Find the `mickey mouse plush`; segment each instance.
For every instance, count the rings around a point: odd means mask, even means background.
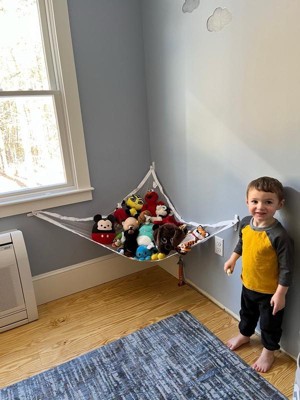
[[[115,217],[111,214],[106,217],[107,218],[100,216],[102,215],[98,214],[94,216],[94,221],[95,223],[93,227],[91,236],[93,240],[102,244],[112,244],[113,241],[116,235],[114,226],[115,222]]]
[[[156,217],[152,217],[151,221],[155,224],[160,225],[162,225],[168,223],[174,224],[180,227],[184,223],[182,222],[178,222],[175,218],[173,214],[173,211],[168,206],[164,205],[157,205],[156,208]]]

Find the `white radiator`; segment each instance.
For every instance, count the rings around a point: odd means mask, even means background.
[[[31,274],[26,248],[22,232],[17,230],[6,232],[0,232],[0,332],[8,330],[35,320],[38,318],[38,314]]]

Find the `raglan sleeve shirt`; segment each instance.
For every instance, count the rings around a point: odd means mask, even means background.
[[[280,222],[276,220],[272,226],[266,228],[256,227],[252,224],[252,216],[248,216],[242,219],[239,232],[239,239],[234,251],[238,254],[242,256],[242,272],[241,277],[243,284],[246,288],[257,292],[271,294],[275,293],[278,284],[288,287],[291,284],[292,272],[294,262],[293,258],[294,254],[293,242]]]

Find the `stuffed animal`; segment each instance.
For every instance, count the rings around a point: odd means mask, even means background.
[[[200,224],[198,227],[191,231],[189,231],[181,243],[177,246],[176,251],[179,253],[183,255],[187,254],[191,249],[193,245],[195,245],[198,241],[202,240],[210,235]]]
[[[152,217],[151,220],[154,224],[162,224],[163,219],[167,217],[170,212],[171,211],[169,207],[165,205],[157,205],[155,211],[155,217]]]
[[[146,224],[141,226],[139,229],[139,233],[137,239],[138,246],[139,245],[144,245],[149,246],[153,245],[154,246],[153,228],[153,224],[151,222],[150,224]]]
[[[113,214],[115,218],[117,223],[122,226],[122,222],[126,220],[130,215],[129,211],[128,210],[124,201],[123,200],[122,204],[118,203],[116,208]]]
[[[141,245],[137,247],[135,259],[139,260],[140,261],[146,261],[151,260],[152,250],[148,248],[148,247],[144,245]]]
[[[116,248],[120,248],[122,245],[122,233],[117,233],[112,243],[112,247]]]
[[[104,244],[112,244],[113,241],[116,235],[114,226],[115,222],[115,217],[111,214],[106,217],[103,217],[99,214],[98,214],[94,216],[94,223],[91,236],[94,241]]]
[[[151,211],[145,210],[143,212],[142,210],[138,217],[137,220],[138,218],[139,225],[146,224],[144,223],[152,222],[152,216],[150,212]]]
[[[164,255],[168,255],[172,250],[176,250],[177,246],[182,242],[187,233],[187,229],[185,225],[179,227],[175,224],[169,223],[161,225],[153,225],[153,234],[155,243],[159,253],[163,253]]]
[[[183,223],[176,220],[174,216],[173,211],[168,206],[164,205],[157,205],[156,208],[156,217],[152,217],[152,221],[154,224],[163,225],[161,224],[171,223],[176,225],[179,226],[183,225]]]
[[[153,224],[151,221],[151,216],[150,211],[146,210],[147,211],[142,211],[138,218],[138,221],[140,225],[139,228],[139,233],[137,239],[138,246],[139,245],[144,245],[149,247],[147,248],[151,248],[154,247],[153,228]]]
[[[183,222],[177,221],[172,212],[167,216],[168,217],[163,218],[162,223],[163,224],[169,223],[174,224],[179,227],[183,226],[184,224]]]
[[[139,227],[137,219],[133,217],[129,217],[122,223],[123,227],[123,236],[122,240],[123,246],[122,253],[128,257],[134,257],[136,253],[136,250],[138,246],[137,242],[137,238],[139,231]]]
[[[152,216],[156,216],[156,207],[157,205],[161,205],[165,204],[163,202],[158,200],[159,198],[158,193],[153,190],[148,190],[144,197],[144,204],[142,208],[142,211],[144,211],[148,210],[151,214]]]
[[[134,217],[138,217],[139,213],[143,210],[142,209],[144,203],[142,197],[137,194],[134,194],[127,198],[125,202],[130,215]]]
[[[164,253],[154,252],[151,257],[151,260],[155,261],[164,259],[167,256]]]

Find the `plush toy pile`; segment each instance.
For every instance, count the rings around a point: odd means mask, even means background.
[[[143,198],[137,194],[132,195],[122,201],[116,208],[113,213],[105,217],[98,214],[94,216],[94,225],[92,231],[91,238],[97,242],[114,247],[118,252],[126,256],[140,261],[157,260],[163,259],[172,252],[176,252],[182,255],[187,254],[195,243],[209,235],[200,224],[194,231],[188,231],[185,223],[177,221],[171,209],[160,200],[158,194],[153,190],[149,190]]]

